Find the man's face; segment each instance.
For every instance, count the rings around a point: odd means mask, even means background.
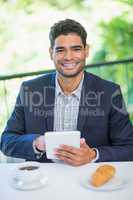
[[[88,46],[84,47],[83,43],[81,39],[77,34],[73,33],[66,35],[61,35],[59,36],[55,39],[55,43],[53,47],[54,48],[50,48],[50,53],[51,59],[52,59],[59,74],[63,76],[64,77],[74,77],[78,75],[83,70],[85,63],[86,58],[88,55]]]

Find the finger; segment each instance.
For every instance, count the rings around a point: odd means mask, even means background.
[[[66,151],[58,150],[59,151],[54,151],[54,155],[60,158],[68,158],[74,161],[76,160],[76,156],[75,155],[70,153]]]
[[[45,150],[45,146],[42,144],[38,144],[37,147],[39,150],[44,151]]]
[[[35,145],[39,150],[44,151],[45,149],[45,145],[44,141],[42,137],[38,138],[37,139],[35,142]]]
[[[85,139],[83,138],[81,138],[80,141],[80,147],[83,148],[89,148],[89,147],[86,143]]]
[[[74,166],[76,166],[80,165],[78,161],[77,160],[73,160],[70,158],[62,156],[57,156],[60,160],[64,161],[64,163]]]
[[[60,159],[64,161],[69,160],[71,160],[71,164],[72,163],[75,165],[80,165],[80,163],[81,163],[83,158],[83,154],[81,152],[81,155],[76,154],[78,155],[76,155],[69,153],[65,151],[59,151],[55,153],[55,157],[56,156]]]
[[[62,151],[66,151],[67,152],[75,155],[79,155],[80,153],[80,148],[78,148],[66,145],[60,145],[58,149],[58,150]]]
[[[68,158],[67,157],[64,161],[64,163],[68,164],[72,166],[79,166],[80,164]]]
[[[85,138],[81,138],[80,140],[80,144],[84,144],[85,142]]]

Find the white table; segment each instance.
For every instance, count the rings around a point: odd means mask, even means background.
[[[81,176],[88,175],[93,172],[95,168],[103,163],[96,164],[96,163],[92,164],[88,164],[80,167],[74,167],[62,164],[42,164],[45,172],[47,174],[48,180],[48,185],[45,187],[41,189],[30,191],[25,191],[17,190],[13,188],[9,185],[9,179],[11,178],[13,170],[16,166],[18,164],[0,164],[0,199],[3,200],[118,200],[132,200],[133,198],[133,162],[115,162],[113,163],[109,163],[114,165],[115,166],[117,171],[117,175],[120,176],[130,177],[130,181],[129,182],[125,188],[109,192],[96,191],[92,190],[86,189],[80,186],[79,180]]]

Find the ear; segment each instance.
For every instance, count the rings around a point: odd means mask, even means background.
[[[51,46],[49,49],[49,52],[51,60],[53,60],[53,50]]]
[[[85,51],[86,57],[90,56],[89,55],[89,46],[90,45],[86,44]]]

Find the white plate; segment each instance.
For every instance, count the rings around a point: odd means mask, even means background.
[[[13,177],[10,182],[11,186],[16,189],[23,190],[32,190],[39,189],[47,185],[47,177],[43,177],[42,179],[32,182],[24,182],[14,177]]]
[[[80,182],[81,186],[87,189],[89,189],[97,191],[111,191],[120,189],[124,188],[124,187],[127,183],[127,179],[121,178],[123,177],[118,177],[116,176],[114,177],[109,181],[103,185],[99,187],[92,186],[90,182],[90,176],[89,179],[86,175],[86,177],[82,177],[80,180]]]

